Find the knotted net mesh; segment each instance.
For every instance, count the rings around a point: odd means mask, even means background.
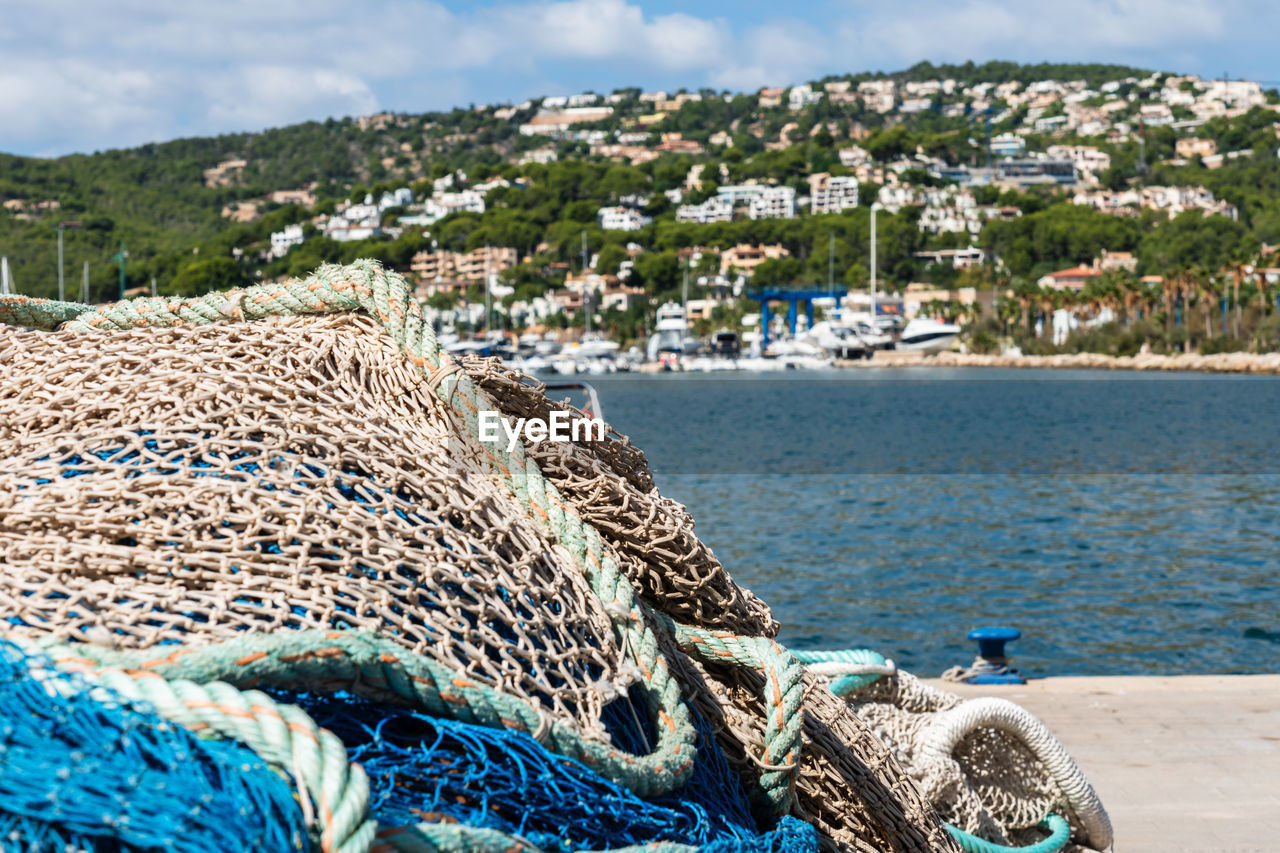
[[[536,529],[513,497],[497,486],[468,449],[448,413],[377,327],[361,314],[343,314],[190,328],[142,329],[102,336],[0,329],[0,359],[8,372],[0,412],[0,608],[20,635],[40,634],[139,647],[299,628],[356,628],[374,631],[591,728],[604,704],[632,681],[599,602],[559,548]]]
[[[249,633],[312,628],[372,631],[576,725],[586,736],[609,740],[605,711],[645,677],[569,552],[530,517],[530,508],[510,492],[457,411],[379,322],[360,312],[93,333],[0,328],[0,364],[6,372],[0,416],[0,608],[16,636],[70,639],[130,649],[206,643]],[[749,636],[774,636],[779,628],[765,605],[735,582],[697,535],[685,509],[657,492],[641,453],[612,432],[601,442],[528,444],[525,450],[565,502],[593,527],[644,603],[682,623]],[[806,679],[802,754],[794,778],[793,814],[815,825],[825,850],[956,850],[933,808],[890,749],[815,678]],[[751,793],[762,771],[766,725],[765,679],[751,668],[696,662],[659,631],[657,639],[686,699],[711,728],[720,751]],[[478,360],[461,365],[492,406],[513,417],[545,416],[564,405],[493,362]],[[756,801],[762,825],[771,820]]]
[[[891,750],[900,763],[920,784],[924,793],[947,821],[967,832],[1005,844],[1033,844],[1045,835],[1038,827],[1047,814],[1061,814],[1071,824],[1074,836],[1105,848],[1111,841],[1111,825],[1092,789],[1043,724],[1024,711],[1016,715],[1019,726],[955,725],[976,702],[931,686],[903,671],[853,692],[847,697],[851,708]],[[943,754],[933,746],[941,741],[953,745]],[[941,738],[945,730],[956,730],[957,738]],[[1062,766],[1056,776],[1051,765],[1055,758]]]

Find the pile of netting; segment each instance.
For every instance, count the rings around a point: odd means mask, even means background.
[[[1050,735],[1007,708],[977,708],[925,687],[871,653],[793,653],[773,640],[779,628],[766,605],[736,583],[696,535],[685,509],[657,492],[642,454],[615,432],[595,441],[518,443],[481,438],[480,413],[547,418],[567,405],[492,360],[455,361],[442,352],[404,280],[367,261],[297,280],[189,299],[146,298],[105,306],[0,298],[0,613],[7,623],[0,664],[0,850],[453,850],[854,851],[997,850],[1010,843],[1035,851],[1110,844],[1110,828],[1091,788]]]

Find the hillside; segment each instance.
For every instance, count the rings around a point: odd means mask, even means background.
[[[1280,164],[1276,157],[1276,93],[1251,84],[1202,81],[1107,65],[1020,65],[1001,63],[932,66],[926,62],[896,74],[856,74],[751,94],[712,92],[646,93],[634,89],[440,113],[369,116],[46,160],[0,155],[0,253],[8,257],[21,293],[55,295],[57,222],[77,221],[64,233],[69,294],[76,295],[83,261],[91,263],[93,300],[114,298],[118,284],[111,256],[128,244],[128,287],[146,286],[154,276],[161,292],[186,293],[309,270],[322,261],[373,255],[407,272],[414,256],[434,246],[457,251],[510,246],[522,262],[502,275],[523,300],[544,293],[580,267],[583,234],[598,273],[626,272],[655,299],[677,287],[682,248],[706,247],[719,252],[741,243],[782,246],[786,254],[755,269],[755,283],[839,280],[856,286],[867,274],[868,203],[880,200],[881,275],[892,288],[918,279],[954,287],[957,271],[916,253],[976,243],[1000,255],[1009,274],[1031,280],[1062,266],[1089,262],[1103,250],[1135,253],[1141,274],[1218,265],[1280,239]],[[1108,164],[1069,189],[1054,183],[1010,183],[985,174],[988,135],[1024,157],[1056,147],[1086,146]],[[777,218],[731,207],[727,221],[677,221],[677,210],[712,210],[719,188],[742,185],[794,189],[796,214]],[[1202,187],[1190,213],[1172,219],[1143,199],[1130,215],[1117,216],[1071,201],[1080,190],[1138,193],[1145,187]],[[815,174],[856,181],[854,197],[825,216],[805,207]],[[351,239],[360,228],[334,229],[335,215],[360,208],[369,195],[367,239]],[[270,237],[292,223],[303,228],[283,258],[270,252]],[[1207,140],[1218,154],[1177,158],[1175,148],[1186,137]],[[601,227],[601,207],[616,207],[634,230]],[[395,203],[377,203],[401,186],[412,191]],[[695,274],[714,277],[715,259],[709,256]]]

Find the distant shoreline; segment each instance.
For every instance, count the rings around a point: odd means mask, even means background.
[[[1049,355],[987,355],[953,352],[946,352],[925,356],[918,353],[887,351],[878,353],[870,360],[857,362],[842,362],[840,366],[875,367],[904,367],[921,366],[944,367],[992,367],[1119,370],[1240,374],[1280,375],[1280,353],[1257,354],[1236,352],[1209,355],[1189,354],[1164,355],[1148,353],[1131,356],[1114,356],[1092,353]]]

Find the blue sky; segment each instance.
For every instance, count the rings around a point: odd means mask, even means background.
[[[823,0],[808,3],[753,0],[507,0],[473,3],[444,0],[222,0],[177,4],[170,0],[5,0],[0,23],[0,151],[47,156],[386,110],[418,112],[474,103],[517,102],[527,97],[635,85],[650,89],[710,88],[749,91],[764,85],[785,85],[836,73],[904,68],[920,60],[1103,61],[1184,72],[1272,81],[1280,78],[1272,36],[1280,27],[1280,4],[1242,0]]]

